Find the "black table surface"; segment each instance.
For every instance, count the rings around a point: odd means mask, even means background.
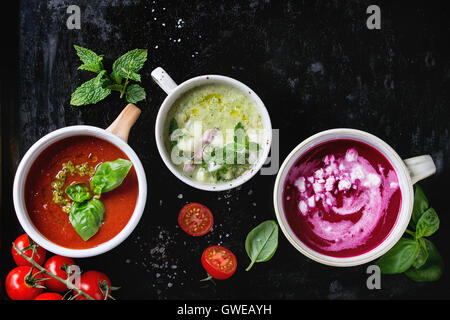
[[[147,100],[137,104],[144,111],[130,133],[129,144],[142,160],[148,179],[148,198],[145,211],[135,231],[118,247],[103,255],[76,260],[83,269],[104,271],[120,289],[114,295],[119,299],[405,299],[450,297],[450,279],[448,268],[436,283],[416,283],[402,275],[382,276],[381,290],[369,290],[366,285],[366,265],[342,269],[321,265],[303,256],[280,233],[278,250],[270,262],[255,264],[249,273],[244,270],[249,262],[244,246],[245,236],[255,226],[266,219],[275,219],[272,198],[275,175],[258,175],[240,187],[230,191],[213,193],[195,189],[184,184],[171,174],[158,154],[154,136],[155,117],[166,94],[151,80],[150,72],[160,65],[179,83],[194,76],[205,74],[219,74],[236,78],[249,86],[261,97],[269,111],[273,127],[280,130],[280,161],[304,139],[322,130],[340,127],[361,129],[376,135],[390,144],[404,158],[430,153],[437,166],[436,174],[420,183],[441,220],[440,229],[432,238],[445,260],[450,265],[448,194],[450,177],[449,154],[450,86],[450,11],[436,2],[406,5],[395,1],[381,3],[381,30],[368,30],[366,25],[368,1],[276,1],[272,0],[232,1],[150,1],[27,0],[16,6],[18,23],[10,25],[8,31],[17,37],[10,45],[17,53],[6,67],[11,77],[2,76],[2,187],[1,236],[2,244],[0,274],[2,282],[13,265],[9,245],[22,231],[13,210],[11,192],[14,173],[21,158],[30,146],[45,134],[62,127],[79,124],[107,127],[124,107],[125,101],[114,94],[96,105],[75,107],[69,105],[70,95],[76,87],[92,75],[76,69],[80,64],[72,45],[78,44],[104,55],[105,65],[109,67],[116,57],[134,48],[147,48],[149,58],[142,71],[142,84],[147,92]],[[221,244],[234,251],[238,260],[238,270],[232,278],[212,284],[198,282],[206,276],[199,259],[203,250],[212,244]],[[215,224],[212,232],[200,238],[189,237],[177,225],[178,210],[186,203],[195,201],[206,205],[214,212]],[[66,28],[67,7],[73,3],[81,8],[81,30],[70,30]]]

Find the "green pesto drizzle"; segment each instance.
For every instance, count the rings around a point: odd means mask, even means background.
[[[95,172],[95,168],[89,166],[87,162],[78,165],[74,165],[71,161],[62,164],[62,169],[58,172],[54,180],[52,181],[51,186],[53,197],[52,199],[54,203],[60,205],[65,213],[69,213],[72,206],[73,202],[65,196],[64,188],[68,175],[74,176],[76,173],[80,176],[84,176],[89,175],[91,178]]]

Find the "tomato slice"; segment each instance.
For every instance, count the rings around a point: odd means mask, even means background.
[[[224,247],[220,246],[211,246],[206,249],[203,253],[201,259],[202,264],[205,269],[211,277],[221,280],[226,279],[232,276],[236,270],[237,266],[237,260],[235,256],[231,251]]]
[[[178,219],[178,223],[183,230],[190,235],[195,236],[201,236],[209,232],[213,225],[213,216],[210,210],[205,206],[201,204],[197,203],[189,203],[182,208],[179,214]]]

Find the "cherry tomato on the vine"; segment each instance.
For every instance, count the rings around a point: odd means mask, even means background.
[[[46,250],[31,240],[29,238],[27,234],[23,234],[17,238],[14,242],[15,246],[20,250],[22,250],[28,247],[28,249],[22,252],[28,257],[31,257],[33,252],[33,248],[36,250],[33,256],[33,260],[40,265],[44,263],[46,256]],[[13,245],[11,249],[13,258],[17,266],[32,266],[31,264],[18,254]],[[30,242],[32,243],[30,247]]]
[[[237,266],[237,260],[234,254],[229,250],[224,247],[220,246],[211,246],[206,249],[203,253],[201,259],[202,264],[205,269],[210,276],[216,279],[222,280],[228,278],[232,276],[236,270]]]
[[[109,297],[111,290],[111,283],[110,279],[103,273],[98,271],[87,271],[81,275],[79,283],[77,286],[80,289],[96,300],[104,300],[107,292]],[[77,300],[86,300],[86,298],[81,295],[77,297]]]
[[[178,223],[183,230],[190,235],[195,236],[201,236],[209,232],[213,225],[213,216],[210,210],[205,206],[201,204],[197,203],[189,203],[182,208],[179,214],[178,219]]]
[[[43,267],[53,274],[65,280],[66,280],[68,276],[66,272],[66,268],[71,265],[74,265],[75,263],[73,259],[69,257],[59,256],[61,255],[56,255],[49,258]],[[45,281],[45,285],[48,290],[59,292],[63,292],[68,290],[67,285],[59,281],[48,276],[49,279]]]
[[[51,292],[45,292],[47,293],[43,293],[35,297],[33,300],[63,300],[63,298],[60,294]]]
[[[44,282],[38,280],[43,278],[43,275],[41,273],[37,274],[37,269],[26,266],[19,266],[10,271],[6,278],[5,285],[5,289],[10,299],[15,300],[32,300],[42,292]]]

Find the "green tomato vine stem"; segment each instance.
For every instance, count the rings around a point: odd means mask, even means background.
[[[33,259],[27,256],[19,249],[17,247],[14,243],[12,243],[13,247],[18,254],[27,261],[32,264],[32,266],[39,270],[39,273],[43,273],[52,278],[68,286],[68,287],[72,287],[73,285],[66,280],[63,279],[55,275],[40,265]],[[80,289],[76,288],[77,296],[80,295],[89,300],[94,300],[92,297]],[[37,280],[41,281],[43,280],[39,279]]]

